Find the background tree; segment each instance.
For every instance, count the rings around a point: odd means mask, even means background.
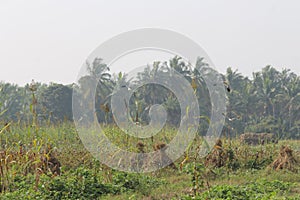
[[[124,87],[131,88],[141,84],[143,85],[136,89],[129,102],[128,109],[133,120],[146,125],[149,121],[149,110],[152,105],[159,104],[164,106],[168,114],[167,124],[171,126],[178,125],[181,119],[181,109],[176,95],[167,88],[157,84],[142,84],[150,81],[155,80],[156,76],[167,77],[175,71],[183,76],[191,85],[198,100],[201,118],[200,134],[205,134],[209,125],[209,120],[211,113],[211,101],[209,92],[204,79],[209,77],[209,73],[213,72],[203,58],[198,58],[194,67],[178,56],[176,56],[168,61],[163,62],[159,61],[155,62],[152,67],[146,67],[143,72],[138,73],[136,79],[128,80],[126,74],[120,73],[112,76],[109,69],[102,59],[98,58],[94,59],[92,63],[86,62],[87,74],[79,79],[78,84],[66,85],[52,83],[48,85],[40,83],[36,83],[37,114],[40,121],[50,119],[54,122],[72,119],[72,95],[82,94],[82,98],[73,104],[83,107],[81,111],[83,116],[90,116],[88,112],[94,109],[98,122],[113,123],[113,118],[110,105],[110,99],[113,94],[113,89]],[[222,77],[224,84],[230,86],[230,92],[226,93],[227,107],[226,119],[224,133],[234,136],[248,131],[255,132],[274,132],[281,138],[300,138],[300,77],[286,68],[280,72],[271,66],[265,66],[261,71],[253,72],[252,77],[248,78],[232,68],[228,68],[226,72]],[[32,100],[32,96],[29,83],[23,87],[13,84],[0,82],[0,120],[4,123],[11,121],[29,124],[32,118],[30,107]],[[88,98],[95,98],[95,105],[86,104]],[[95,91],[91,91],[93,84],[97,84]]]
[[[64,86],[66,85],[52,83],[48,87],[44,89],[40,95],[40,114],[43,114],[44,118],[56,122],[61,122],[65,120],[72,120],[73,117],[72,112],[72,94],[73,90],[71,86]]]

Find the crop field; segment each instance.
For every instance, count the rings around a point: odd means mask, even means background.
[[[220,199],[239,200],[300,199],[300,77],[286,68],[280,71],[270,66],[264,67],[261,71],[253,73],[252,79],[245,77],[236,70],[228,68],[224,76],[208,66],[204,59],[199,57],[194,69],[178,55],[170,60],[165,62],[155,62],[153,67],[148,66],[138,73],[134,81],[122,72],[111,74],[110,69],[100,57],[87,64],[87,74],[78,79],[78,83],[67,85],[52,83],[48,85],[34,81],[24,86],[0,82],[0,199],[184,199]],[[152,83],[153,80],[160,80],[159,84]]]
[[[197,137],[183,156],[167,167],[151,173],[128,173],[114,170],[102,164],[91,155],[83,146],[73,124],[68,122],[55,125],[36,127],[22,125],[15,123],[11,124],[1,130],[0,175],[1,199],[244,199],[300,199],[300,176],[299,172],[300,152],[300,140],[281,140],[277,143],[254,145],[243,144],[238,138],[228,139],[224,137],[220,139],[210,153],[204,157],[198,156],[197,148],[201,145],[201,137]],[[107,126],[104,131],[112,138],[116,145],[124,145],[121,147],[137,152],[141,150],[138,144],[143,143],[144,151],[152,151],[156,144],[166,142],[174,136],[174,129],[165,128],[156,137],[139,141],[135,138],[124,135],[117,127]]]
[[[300,1],[170,1],[64,1],[46,0],[42,1],[0,0],[0,200],[191,200],[300,200],[300,53]]]

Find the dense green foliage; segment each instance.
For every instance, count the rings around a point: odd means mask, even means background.
[[[119,172],[114,172],[112,182],[106,184],[104,180],[101,172],[95,172],[95,169],[91,169],[80,167],[66,173],[61,176],[51,178],[51,177],[44,175],[41,176],[38,188],[34,188],[35,177],[31,175],[26,176],[16,176],[13,181],[14,188],[12,188],[13,191],[1,195],[1,199],[77,199],[95,199],[108,194],[114,195],[133,191],[144,195],[148,195],[151,188],[165,184],[165,181],[141,174],[130,174]]]
[[[143,73],[139,73],[135,82],[128,80],[126,74],[111,74],[107,65],[103,63],[101,59],[96,59],[91,63],[87,63],[87,74],[78,80],[78,84],[74,84],[65,86],[60,84],[51,83],[50,85],[35,83],[36,90],[35,95],[38,102],[32,102],[30,84],[23,87],[3,82],[0,83],[0,112],[5,114],[0,115],[1,121],[8,121],[28,122],[31,116],[29,111],[33,103],[36,103],[37,120],[42,121],[47,118],[49,122],[54,122],[68,120],[72,120],[72,113],[71,109],[72,103],[72,89],[75,96],[77,92],[84,92],[87,97],[92,94],[92,91],[79,91],[83,88],[86,88],[98,79],[98,84],[95,95],[96,97],[95,105],[98,122],[113,123],[112,114],[110,110],[110,98],[114,87],[126,87],[130,84],[137,84],[141,82],[155,78],[155,74],[159,73],[168,69],[174,69],[185,77],[195,88],[200,108],[201,115],[209,117],[211,104],[205,82],[199,71],[207,66],[203,59],[199,59],[193,68],[179,57],[175,57],[168,62],[163,63],[155,62],[153,68],[147,67]],[[276,134],[280,138],[299,138],[300,136],[300,93],[300,77],[289,70],[285,69],[278,71],[274,68],[270,66],[266,66],[260,72],[254,72],[250,78],[244,76],[237,71],[228,68],[226,74],[222,75],[224,80],[230,91],[227,95],[227,105],[226,122],[224,132],[228,135],[238,135],[244,132],[271,132]],[[168,117],[167,121],[169,125],[178,125],[180,120],[180,109],[177,98],[172,92],[160,85],[147,84],[137,89],[134,96],[131,99],[129,107],[133,121],[137,120],[142,123],[147,123],[149,119],[149,106],[156,104],[162,104],[166,109],[168,113]],[[200,133],[204,133],[208,126],[208,121],[203,118]]]
[[[291,184],[280,181],[274,180],[276,181],[267,181],[263,179],[258,181],[248,183],[244,185],[220,185],[214,186],[210,189],[199,196],[195,198],[186,197],[185,200],[192,199],[208,199],[221,200],[225,199],[232,200],[230,199],[241,200],[259,200],[282,199],[277,195],[279,194],[283,195],[289,192],[290,186]],[[287,198],[290,199],[295,199],[293,198]]]

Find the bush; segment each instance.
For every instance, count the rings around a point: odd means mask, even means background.
[[[133,174],[122,172],[113,172],[113,179],[111,183],[104,183],[101,172],[96,173],[95,170],[80,167],[75,170],[61,176],[50,177],[44,174],[40,176],[40,181],[37,188],[35,188],[35,176],[30,174],[26,176],[16,176],[13,183],[12,183],[14,191],[10,191],[9,193],[5,193],[0,196],[1,199],[96,199],[104,195],[109,195],[107,194],[115,195],[124,192],[138,192],[144,195],[148,195],[152,189],[166,182],[143,174]]]
[[[223,199],[246,200],[263,200],[276,199],[276,195],[287,193],[292,184],[276,180],[274,181],[267,181],[263,179],[256,182],[252,182],[245,185],[220,185],[214,186],[210,189],[195,198],[193,197],[185,197],[182,199],[216,199],[220,200]]]

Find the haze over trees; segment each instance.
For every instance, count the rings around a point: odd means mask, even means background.
[[[229,67],[226,73],[222,75],[226,86],[230,87],[226,97],[227,105],[226,122],[223,130],[224,134],[235,136],[239,135],[245,132],[264,132],[275,133],[280,138],[300,138],[300,76],[287,69],[279,71],[271,66],[265,66],[261,71],[253,72],[252,77],[247,77],[235,70]],[[42,83],[35,83],[37,89],[34,93],[37,101],[33,102],[29,84],[22,87],[15,84],[0,82],[0,120],[4,123],[13,121],[15,123],[27,123],[31,117],[30,111],[33,105],[36,106],[37,120],[41,123],[49,122],[50,123],[68,121],[72,121],[72,92],[78,92],[96,80],[100,81],[95,92],[95,108],[98,121],[105,124],[114,123],[110,105],[110,98],[113,91],[114,87],[127,87],[131,81],[127,78],[126,74],[121,73],[117,74],[112,74],[106,64],[99,57],[91,63],[87,63],[87,68],[88,74],[80,79],[77,84],[67,85],[52,83],[47,85]],[[149,120],[149,106],[156,104],[162,104],[166,109],[168,114],[167,123],[171,126],[178,126],[180,121],[180,107],[176,96],[169,90],[163,86],[151,84],[147,84],[137,89],[130,100],[129,110],[133,121],[143,124],[147,124]],[[168,68],[172,68],[184,76],[191,84],[194,89],[197,96],[200,109],[202,116],[210,117],[210,111],[211,107],[208,90],[203,80],[197,69],[206,65],[204,60],[199,58],[194,69],[181,58],[176,56],[167,62],[155,62],[152,69],[150,66],[137,76],[136,84],[155,77],[155,73],[160,73]],[[199,134],[203,134],[208,127],[209,120],[202,119]],[[87,97],[93,94],[92,91],[84,91]]]

